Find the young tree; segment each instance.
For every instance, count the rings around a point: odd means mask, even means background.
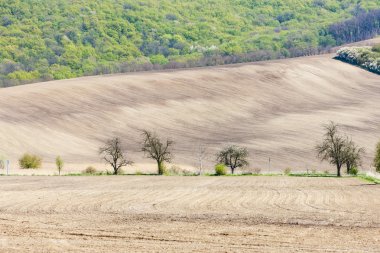
[[[339,133],[338,129],[338,125],[333,122],[329,122],[331,123],[324,125],[325,132],[324,139],[321,143],[316,146],[317,156],[323,161],[327,161],[331,164],[335,165],[337,169],[337,176],[340,177],[341,175],[341,169],[342,165],[346,162],[346,148],[347,138]]]
[[[206,146],[205,146],[201,144],[199,144],[198,147],[197,154],[198,160],[199,166],[198,164],[199,170],[198,174],[201,175],[203,168],[203,161],[206,156]]]
[[[104,161],[112,166],[114,175],[117,175],[122,167],[133,164],[133,162],[126,159],[126,153],[122,146],[122,144],[119,138],[114,138],[107,141],[106,142],[104,146],[99,149],[99,153]]]
[[[361,163],[361,157],[364,153],[364,148],[359,148],[352,140],[348,140],[350,141],[347,141],[345,149],[345,161],[347,168],[347,174],[350,174],[350,171],[353,169],[351,168],[358,167]]]
[[[56,165],[60,176],[61,173],[61,169],[62,171],[64,163],[63,159],[59,156],[57,156],[56,159]]]
[[[142,150],[148,158],[154,159],[157,163],[158,169],[158,174],[160,175],[164,174],[164,162],[170,162],[172,158],[171,147],[173,146],[174,142],[169,139],[167,139],[165,143],[162,142],[158,136],[154,133],[144,130],[142,134],[144,139],[143,141]]]
[[[232,175],[234,172],[236,168],[245,166],[249,164],[247,160],[249,154],[247,149],[242,147],[234,146],[236,145],[230,145],[232,146],[228,146],[216,154],[217,157],[217,161],[224,164],[229,167],[230,167]]]
[[[376,169],[376,171],[380,173],[380,143],[379,141],[376,147],[374,162],[374,165]]]

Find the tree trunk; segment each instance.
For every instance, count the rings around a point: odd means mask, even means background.
[[[158,167],[158,173],[159,175],[163,175],[164,173],[164,169],[165,171],[164,167],[163,162],[157,161]]]
[[[235,168],[233,167],[231,167],[231,173],[234,174],[234,172]]]
[[[346,163],[347,169],[347,174],[350,174],[350,171],[351,167],[349,162]]]
[[[341,165],[337,164],[337,177],[341,177]]]

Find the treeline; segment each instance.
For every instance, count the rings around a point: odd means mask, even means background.
[[[380,34],[380,9],[376,10],[372,10],[367,12],[362,12],[357,16],[351,19],[331,25],[328,30],[329,34],[331,34],[335,40],[338,45],[355,42],[372,38],[379,34]]]
[[[159,70],[178,69],[200,67],[214,66],[230,64],[253,62],[278,59],[282,59],[296,57],[314,55],[329,52],[331,47],[316,47],[312,48],[292,48],[278,52],[266,50],[261,50],[249,53],[245,53],[229,55],[224,55],[219,52],[215,52],[209,55],[206,55],[199,58],[183,60],[179,61],[175,60],[171,60],[164,64],[153,63],[149,61],[141,61],[141,59],[137,59],[132,61],[120,63],[112,63],[106,64],[96,67],[93,71],[84,73],[83,76],[96,75],[135,72]],[[16,78],[8,79],[10,78],[0,76],[0,87],[8,87],[30,83],[48,81],[54,80],[55,79],[48,76],[33,79],[21,79]],[[0,66],[7,68],[6,63]]]
[[[358,175],[358,168],[361,164],[364,152],[364,148],[357,146],[348,135],[341,133],[339,124],[332,122],[323,126],[325,132],[321,142],[314,147],[318,158],[322,161],[328,162],[332,165],[336,166],[337,172],[337,176],[341,177],[341,169],[345,164],[347,174]],[[202,163],[206,155],[206,146],[200,146],[197,155],[198,156],[193,158],[199,162],[199,172],[183,171],[179,168],[175,167],[168,170],[165,163],[172,163],[174,141],[169,138],[164,139],[154,132],[143,130],[141,151],[148,158],[154,161],[157,165],[157,175],[201,175],[203,171]],[[227,174],[227,166],[233,175],[238,168],[246,168],[249,164],[249,152],[247,148],[234,145],[227,145],[215,154],[215,175],[223,175]],[[135,163],[129,157],[129,153],[122,139],[115,137],[106,141],[103,146],[99,148],[99,154],[101,158],[108,166],[112,168],[112,172],[106,172],[114,175],[123,174],[122,168]],[[19,160],[20,169],[37,169],[41,167],[42,162],[42,158],[38,156],[26,153]],[[375,156],[373,163],[377,172],[380,172],[380,142],[377,144]],[[55,162],[60,176],[65,161],[58,155]],[[95,174],[99,172],[91,166],[82,172],[85,174]],[[284,174],[289,175],[291,172],[291,168],[285,168]],[[260,174],[261,170],[256,168],[253,174]],[[4,164],[0,159],[0,168],[4,169]]]

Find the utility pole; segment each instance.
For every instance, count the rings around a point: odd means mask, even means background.
[[[10,161],[8,160],[6,160],[6,169],[7,177],[9,174],[9,167]]]
[[[271,158],[269,156],[269,173],[271,170]]]

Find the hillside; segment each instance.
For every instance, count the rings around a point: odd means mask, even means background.
[[[256,1],[244,0],[197,0],[193,1],[155,0],[134,1],[130,0],[87,0],[83,1],[55,0],[24,0],[22,1],[3,1],[0,5],[0,86],[11,86],[40,80],[64,79],[88,75],[127,72],[144,69],[173,68],[184,66],[202,66],[270,59],[312,54],[335,45],[373,37],[379,30],[378,20],[380,16],[379,11],[368,18],[363,16],[369,10],[379,9],[378,0],[355,1],[351,0],[305,0],[301,1],[285,0]],[[351,18],[357,19],[347,23],[338,23]],[[355,34],[363,30],[364,34]]]
[[[366,148],[365,167],[371,163],[375,144],[380,138],[380,80],[378,75],[346,63],[332,59],[333,55],[323,55],[265,62],[218,67],[171,71],[87,77],[19,86],[0,90],[0,153],[11,159],[14,166],[20,155],[27,151],[36,153],[44,157],[45,163],[53,163],[55,156],[61,155],[67,163],[66,168],[81,169],[90,164],[100,163],[97,151],[104,140],[115,135],[121,137],[128,145],[132,159],[136,162],[135,169],[145,169],[151,167],[140,151],[140,129],[156,130],[161,136],[169,136],[176,142],[174,163],[186,166],[194,166],[198,163],[196,154],[199,143],[207,146],[208,154],[206,166],[213,165],[215,151],[228,143],[236,143],[248,147],[252,157],[250,166],[268,169],[268,158],[271,157],[272,169],[282,169],[288,166],[301,169],[309,168],[326,169],[331,167],[316,160],[313,148],[322,135],[321,125],[331,120],[341,123],[346,131],[360,145]]]

